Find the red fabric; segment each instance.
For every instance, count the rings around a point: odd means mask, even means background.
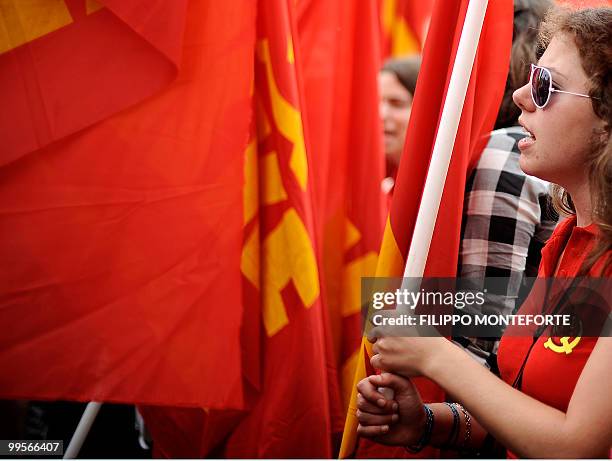
[[[153,458],[178,459],[211,457],[216,458],[221,457],[224,440],[245,413],[241,411],[219,410],[207,410],[200,408],[191,408],[139,406],[139,410],[145,419],[146,426],[150,433],[153,440]]]
[[[322,290],[324,305],[330,313],[335,360],[342,370],[351,355],[357,351],[361,342],[361,323],[359,306],[351,306],[353,310],[346,309],[352,299],[359,299],[361,284],[359,279],[350,280],[342,279],[347,266],[361,264],[367,257],[371,267],[361,267],[360,276],[373,276],[384,220],[380,182],[383,176],[383,152],[378,107],[377,78],[379,66],[377,12],[372,2],[360,0],[348,2],[323,0],[311,0],[298,3],[299,48],[304,78],[305,110],[313,176],[313,193],[319,257],[323,283]],[[341,431],[344,421],[344,410],[336,428]],[[354,240],[347,226],[351,226],[359,234]]]
[[[325,318],[320,296],[310,305],[301,298],[294,282],[289,281],[281,293],[289,322],[277,332],[264,331],[262,335],[262,382],[260,394],[253,399],[253,407],[228,438],[223,455],[230,458],[268,458],[301,457],[325,458],[331,456],[331,398],[337,398],[336,382],[329,382]],[[310,159],[308,159],[308,182],[303,189],[290,166],[292,152],[303,139],[289,140],[279,127],[273,107],[274,99],[263,62],[259,59],[256,63],[255,86],[257,99],[261,104],[261,113],[258,117],[257,151],[260,159],[272,152],[277,154],[283,185],[287,194],[286,200],[272,205],[261,202],[257,219],[263,248],[266,238],[274,231],[285,213],[292,210],[296,211],[309,235],[313,253],[316,254],[312,211]],[[270,65],[281,96],[298,111],[304,121],[304,102],[300,76],[301,59],[295,14],[294,2],[290,0],[260,0],[258,10],[258,39],[260,44],[267,41],[270,47]],[[261,255],[261,291],[271,290],[268,273],[276,262],[269,258],[264,249]],[[266,117],[270,124],[268,130],[261,130],[263,123],[262,117]],[[264,184],[268,179],[265,171],[260,171],[260,183]],[[286,59],[288,51],[293,46],[294,61]],[[286,243],[288,255],[293,242],[289,239]],[[302,272],[310,271],[308,267],[294,268]],[[262,300],[262,310],[267,308],[265,296]]]
[[[343,247],[345,251],[343,261],[345,267],[370,254],[378,253],[384,226],[384,203],[380,185],[384,175],[384,151],[378,112],[378,97],[377,78],[380,65],[377,52],[375,8],[371,1],[351,1],[352,9],[346,8],[343,29],[351,34],[348,38],[339,57],[339,68],[336,95],[336,120],[331,152],[344,153],[345,157],[347,184],[344,200],[347,218],[360,234],[359,240],[351,245],[345,241]],[[341,358],[342,364],[360,347],[361,330],[351,328],[360,326],[361,311],[343,317],[343,346]],[[350,289],[360,300],[361,282],[353,286],[344,288],[345,292]],[[362,270],[361,276],[374,276],[375,265]],[[342,84],[351,81],[351,85]],[[334,163],[334,172],[338,164]]]
[[[399,50],[394,50],[394,41],[400,39],[394,35],[399,33],[397,28],[399,24],[403,24],[414,41],[415,50],[402,50],[401,53],[420,53],[424,47],[431,18],[435,3],[435,0],[378,0],[377,5],[379,12],[381,47],[381,55],[384,59],[394,55],[394,57],[401,57],[397,55]],[[394,10],[391,13],[393,17],[387,17],[388,12],[386,10],[392,6]],[[393,21],[393,24],[384,24],[389,21]],[[386,29],[391,26],[391,30]]]
[[[148,19],[137,27],[150,38],[160,31],[157,51],[147,44],[122,48],[119,44],[126,33],[112,17],[111,10],[102,10],[56,33],[70,35],[70,56],[85,53],[101,72],[118,63],[128,79],[143,72],[158,85],[165,81],[141,68],[143,54],[166,52],[180,63],[176,81],[144,102],[15,160],[16,155],[38,146],[21,144],[22,138],[2,138],[5,165],[0,170],[0,260],[0,324],[6,328],[0,338],[0,367],[11,372],[0,374],[0,395],[4,398],[91,400],[244,409],[239,333],[242,317],[240,290],[240,258],[243,238],[242,183],[244,150],[248,139],[255,32],[254,9],[251,1],[210,2],[190,1],[184,28],[169,26],[182,14],[183,2],[147,2]],[[82,87],[93,73],[78,60],[62,59],[66,37],[55,43],[47,36],[37,42],[0,56],[3,67],[18,61],[19,53],[30,54],[45,63],[42,73],[31,73],[31,67],[13,67],[11,78],[35,81],[43,88],[55,81],[59,104],[53,110],[58,119],[84,122],[80,125],[67,123],[42,143],[92,123],[125,105],[105,106],[102,112],[87,112],[87,107],[99,108],[105,99],[125,103],[126,87],[112,79],[100,88],[94,79],[88,83],[92,98],[84,102],[68,86]],[[142,16],[142,5],[116,6],[125,21]],[[19,101],[3,98],[2,111],[19,111]],[[95,42],[108,54],[91,54],[91,34],[100,34]],[[129,86],[134,102],[144,96],[133,80]],[[169,33],[180,45],[181,53],[164,36]],[[117,26],[105,28],[97,22],[106,18]],[[33,110],[40,110],[39,99],[28,102]],[[39,140],[32,134],[22,139]]]
[[[66,3],[74,22],[68,25],[7,52],[0,56],[0,97],[4,108],[10,108],[10,116],[0,117],[0,139],[3,147],[0,156],[0,165],[8,163],[28,153],[102,120],[154,94],[174,80],[180,64],[187,0],[170,1],[166,0],[143,1],[99,0],[105,7],[89,15],[85,13],[85,0],[71,0]]]
[[[538,277],[574,277],[578,275],[582,266],[593,247],[598,232],[597,224],[593,223],[585,227],[576,227],[576,217],[574,216],[561,222],[556,228],[542,251],[542,259],[538,273]],[[600,273],[603,268],[604,257],[589,270],[589,275],[594,276],[609,275]],[[561,263],[557,269],[558,262],[562,256]]]
[[[304,121],[302,91],[299,79],[300,50],[293,17],[294,2],[285,0],[259,0],[257,8],[257,55],[252,64],[255,68],[252,144],[256,160],[246,172],[245,203],[255,204],[255,210],[246,205],[243,235],[245,247],[256,240],[256,248],[243,263],[242,292],[244,312],[241,334],[244,389],[247,393],[247,410],[239,412],[147,408],[144,413],[158,448],[157,455],[173,458],[215,456],[235,458],[331,457],[332,418],[339,409],[336,376],[328,355],[325,316],[319,297],[306,304],[292,278],[279,289],[287,322],[277,330],[271,331],[261,316],[266,312],[276,318],[278,311],[270,304],[269,293],[279,290],[276,268],[294,260],[291,249],[297,242],[293,235],[285,234],[279,245],[287,245],[282,255],[272,255],[266,246],[272,234],[277,234],[287,213],[295,212],[303,224],[315,252],[311,194],[311,170],[308,158],[308,182],[303,187],[291,162],[301,139],[292,139],[298,130],[288,134],[286,115],[292,113],[279,111],[279,99]],[[290,268],[302,273],[317,269],[306,265]],[[278,178],[270,168],[271,157],[278,168]],[[270,197],[269,190],[278,191],[281,186],[284,193]]]
[[[435,0],[423,0],[419,1],[409,0],[397,0],[396,11],[399,16],[405,19],[407,24],[417,40],[421,49],[423,49],[426,40],[427,32],[435,2]]]
[[[503,93],[509,61],[512,32],[513,4],[508,0],[489,3],[464,105],[438,215],[430,248],[424,277],[452,277],[456,275],[465,184],[470,171],[478,159],[486,143],[488,133],[492,129]],[[438,125],[467,8],[468,2],[464,1],[440,1],[435,4],[416,90],[404,149],[393,194],[390,216],[391,227],[399,249],[405,261],[408,253]],[[362,440],[358,452],[358,457],[413,457],[406,450],[378,445]],[[416,384],[425,402],[441,401],[445,398],[442,389],[429,380],[419,379]],[[435,457],[438,451],[426,448],[417,457]]]
[[[502,379],[512,386],[524,361],[525,363],[522,380],[521,391],[534,398],[561,411],[566,412],[578,379],[597,341],[597,337],[582,337],[570,354],[556,352],[543,346],[550,337],[544,334],[540,336],[529,353],[533,341],[532,337],[520,337],[507,334],[501,340],[498,355],[498,364]],[[577,277],[583,263],[593,246],[596,234],[596,224],[583,228],[576,227],[576,217],[564,221],[558,225],[542,252],[542,259],[538,277]],[[590,270],[589,275],[600,277],[604,257]],[[534,296],[533,292],[519,312],[523,314],[530,305],[530,301]],[[609,266],[604,276],[608,277],[612,276],[612,267]],[[560,345],[560,338],[552,337],[555,343]],[[508,452],[509,457],[516,458],[515,454]],[[561,257],[561,263],[557,266]]]
[[[478,50],[474,64],[438,215],[445,218],[437,220],[425,274],[431,277],[452,277],[456,274],[464,191],[467,177],[480,156],[487,141],[487,136],[494,123],[503,92],[509,58],[512,26],[512,3],[508,1],[489,2]],[[406,142],[394,190],[390,219],[400,250],[407,255],[439,121],[448,84],[456,51],[467,7],[467,1],[457,2],[439,2],[434,12],[417,86]],[[454,38],[448,34],[448,30],[455,30]],[[439,76],[446,75],[446,81]],[[436,255],[444,257],[430,257]]]

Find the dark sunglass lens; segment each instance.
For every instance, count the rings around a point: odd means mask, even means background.
[[[549,98],[550,82],[550,73],[546,69],[540,68],[535,68],[534,71],[532,83],[532,91],[533,97],[535,101],[538,106],[544,106]]]

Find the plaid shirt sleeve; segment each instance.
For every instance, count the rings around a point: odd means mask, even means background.
[[[481,290],[485,288],[485,277],[495,277],[495,286],[487,289],[493,303],[485,313],[509,314],[515,312],[520,291],[524,290],[525,276],[536,276],[541,256],[540,252],[545,242],[550,236],[558,218],[549,204],[548,183],[537,178],[526,175],[519,167],[519,151],[516,143],[525,136],[521,127],[514,127],[494,131],[477,165],[467,182],[458,273],[461,278],[469,279],[470,289]]]

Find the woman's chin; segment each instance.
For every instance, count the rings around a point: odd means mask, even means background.
[[[530,172],[530,167],[529,163],[530,163],[525,153],[521,152],[519,159],[519,166],[524,173],[529,175],[533,175]]]
[[[519,165],[522,171],[526,174],[530,176],[534,176],[543,179],[541,174],[545,175],[545,171],[542,171],[541,165],[539,168],[535,161],[536,158],[524,152],[522,152],[519,158]]]

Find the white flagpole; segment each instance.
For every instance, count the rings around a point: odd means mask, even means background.
[[[78,455],[83,444],[100,409],[102,403],[96,402],[89,402],[81,418],[73,436],[63,457],[63,459],[75,459]]]
[[[432,156],[415,225],[404,273],[404,277],[419,278],[423,276],[449,166],[474,61],[485,16],[488,0],[469,0],[464,26],[462,31],[437,134],[433,149]]]
[[[423,276],[446,179],[473,65],[486,12],[488,0],[469,0],[468,8],[461,35],[435,142],[412,238],[406,262],[401,289],[416,292],[420,287],[420,281]],[[412,312],[407,306],[399,306],[400,311]]]
[[[469,0],[468,7],[447,92],[423,192],[404,272],[401,290],[418,291],[424,272],[446,179],[447,174],[466,95],[488,3],[488,0]],[[378,388],[388,400],[393,398],[393,390],[389,388]],[[408,306],[400,305],[398,310],[408,313],[412,312]]]

